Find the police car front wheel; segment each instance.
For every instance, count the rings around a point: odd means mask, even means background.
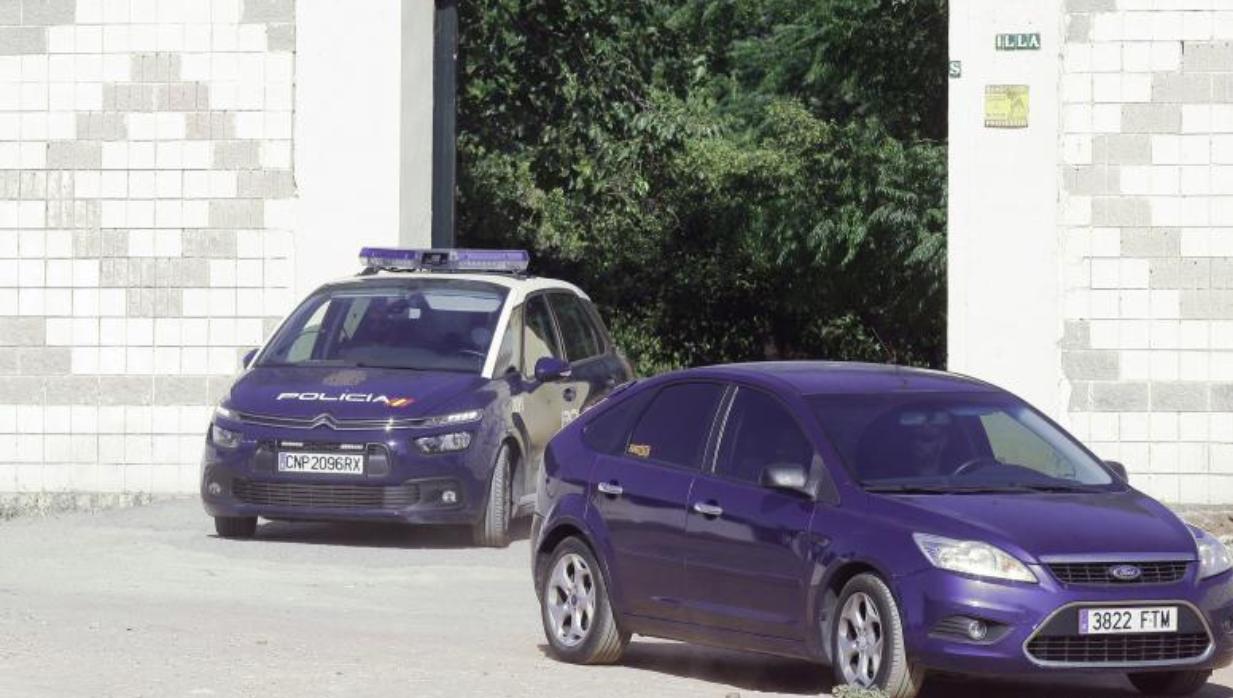
[[[257,522],[257,517],[214,517],[216,533],[222,538],[248,538],[255,535]]]
[[[512,455],[508,445],[503,445],[496,456],[488,494],[482,517],[473,530],[473,538],[477,545],[488,547],[505,547],[509,541],[509,532],[513,509],[511,491]]]

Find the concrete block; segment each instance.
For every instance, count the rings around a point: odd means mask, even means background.
[[[1135,134],[1111,134],[1109,135],[1098,135],[1093,138],[1093,145],[1092,162],[1112,165],[1152,165],[1152,145],[1150,136]]]
[[[153,378],[149,376],[99,376],[99,398],[98,405],[103,406],[148,406],[152,404],[153,388]]]
[[[155,376],[153,390],[153,405],[200,405],[207,404],[208,379],[204,377],[192,376]]]
[[[257,169],[260,165],[260,157],[259,142],[248,140],[237,140],[233,141],[221,141],[215,144],[214,148],[213,169]]]
[[[1116,380],[1119,376],[1119,357],[1116,351],[1063,351],[1062,355],[1064,375],[1068,378],[1074,380]]]
[[[1071,13],[1111,12],[1117,9],[1115,0],[1066,0],[1066,12]]]
[[[22,14],[21,0],[0,0],[0,26],[13,26],[21,24],[21,12]]]
[[[1214,289],[1233,289],[1233,259],[1227,258],[1214,258],[1210,260],[1210,287]]]
[[[44,346],[46,332],[44,319],[35,317],[0,317],[0,347]],[[0,398],[0,405],[5,402]]]
[[[209,201],[209,224],[211,228],[230,229],[245,229],[260,228],[264,226],[264,201],[257,199],[222,199]]]
[[[1175,228],[1126,228],[1121,231],[1121,253],[1128,257],[1152,258],[1157,257],[1175,257],[1180,255],[1180,230]]]
[[[46,29],[41,27],[2,27],[0,31],[0,55],[22,55],[43,54],[47,53],[48,35]]]
[[[1119,168],[1105,165],[1091,165],[1089,166],[1065,167],[1063,171],[1065,191],[1073,195],[1086,196],[1117,195],[1121,193],[1120,183]]]
[[[40,377],[28,376],[2,376],[0,380],[0,404],[21,405],[40,405],[44,403],[44,379]]]
[[[103,83],[102,106],[103,111],[138,112],[149,112],[154,110],[154,85],[142,83]]]
[[[210,112],[191,112],[186,114],[186,139],[191,140],[227,140],[235,138],[235,114],[230,112]]]
[[[1203,258],[1158,258],[1150,260],[1150,286],[1154,289],[1207,289],[1211,286],[1210,265],[1210,260]]]
[[[295,51],[296,46],[295,37],[295,25],[291,23],[284,24],[270,24],[267,28],[267,45],[269,51]]]
[[[1181,290],[1180,295],[1180,311],[1182,319],[1208,319],[1219,320],[1233,318],[1233,291],[1223,290]]]
[[[1218,74],[1212,75],[1212,101],[1218,103],[1226,103],[1233,102],[1233,72],[1226,74]]]
[[[1068,16],[1066,26],[1066,42],[1071,43],[1086,44],[1092,42],[1092,22],[1091,15],[1087,14],[1073,14]]]
[[[236,234],[234,230],[223,230],[199,229],[197,230],[185,230],[183,240],[183,256],[188,257],[217,258],[235,258],[237,249]]]
[[[1164,73],[1155,73],[1152,80],[1152,101],[1159,103],[1206,103],[1212,100],[1213,82],[1211,74]]]
[[[1172,135],[1181,131],[1181,106],[1174,104],[1152,104],[1125,104],[1122,109],[1122,129],[1124,133],[1131,134],[1164,133]]]
[[[1119,383],[1105,382],[1091,383],[1091,410],[1101,412],[1123,412],[1146,411],[1149,406],[1149,397],[1148,384],[1139,382],[1125,382]]]
[[[181,56],[176,53],[141,53],[131,55],[130,59],[131,75],[131,80],[135,82],[153,82],[166,83],[179,82],[181,78]]]
[[[1151,410],[1155,412],[1199,412],[1209,410],[1209,388],[1207,383],[1201,382],[1179,382],[1154,382],[1150,384],[1151,400]]]
[[[1151,208],[1147,199],[1114,197],[1098,197],[1093,199],[1092,206],[1092,225],[1099,227],[1148,227],[1151,223]]]
[[[269,23],[273,22],[286,23],[294,21],[294,0],[244,0],[241,23]]]
[[[155,86],[154,99],[154,108],[159,111],[196,111],[209,109],[209,92],[208,87],[205,83],[191,82],[178,82],[180,83],[160,84]]]
[[[39,347],[16,349],[18,360],[18,370],[21,374],[33,376],[52,375],[63,375],[71,372],[71,349],[67,347]]]
[[[29,26],[36,25],[43,26],[71,24],[75,22],[76,10],[76,0],[22,0],[22,24]]]
[[[98,404],[99,394],[99,384],[97,376],[76,375],[61,375],[59,376],[48,376],[45,380],[46,399],[48,404],[61,405],[78,405],[90,406]]]
[[[47,144],[47,152],[46,161],[48,169],[62,169],[77,170],[100,169],[102,160],[101,144],[97,142],[79,141],[52,141]]]
[[[294,196],[295,186],[292,174],[289,170],[247,170],[238,172],[237,187],[237,195],[241,197],[262,198],[288,198]],[[1112,174],[1116,180],[1116,171]],[[1076,168],[1066,168],[1070,171]],[[1094,178],[1089,174],[1088,179]],[[1085,180],[1084,184],[1091,184]]]
[[[76,117],[76,133],[78,140],[120,141],[128,138],[126,118],[122,113],[114,112],[77,112]]]
[[[1183,43],[1182,64],[1182,70],[1187,73],[1206,72],[1233,72],[1233,42],[1222,41],[1220,42],[1187,42]]]
[[[1086,320],[1066,320],[1064,324],[1064,330],[1063,337],[1060,343],[1061,349],[1087,349],[1091,347],[1090,325],[1090,321]]]

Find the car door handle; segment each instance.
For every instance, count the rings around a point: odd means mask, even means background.
[[[614,498],[623,494],[623,488],[618,484],[614,482],[602,482],[597,485],[598,491],[610,497]]]
[[[708,518],[717,518],[723,515],[723,510],[720,506],[713,504],[701,502],[696,502],[693,506],[694,511]]]
[[[563,397],[566,402],[571,402],[575,399],[576,395],[576,390],[573,388],[566,388],[563,392]]]

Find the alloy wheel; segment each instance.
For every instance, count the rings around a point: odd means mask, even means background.
[[[566,647],[576,647],[585,641],[590,632],[596,611],[596,586],[592,570],[584,559],[578,554],[568,553],[558,559],[545,586],[545,606],[556,641]]]
[[[884,642],[884,630],[876,602],[865,592],[857,592],[849,596],[837,621],[837,645],[840,664],[844,678],[850,684],[867,688],[874,685],[882,662]]]

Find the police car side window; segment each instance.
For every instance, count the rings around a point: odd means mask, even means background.
[[[579,298],[571,293],[556,293],[551,296],[552,306],[559,324],[566,356],[570,362],[581,361],[601,354],[601,344],[590,319],[589,314]]]
[[[511,370],[517,371],[521,365],[521,342],[523,323],[523,306],[518,306],[511,311],[509,322],[502,339],[495,363],[495,376],[502,376]]]
[[[715,413],[724,391],[723,386],[714,383],[689,382],[669,385],[658,392],[654,400],[641,415],[626,447],[627,457],[657,461],[694,470],[700,470]]]
[[[717,474],[759,485],[763,471],[770,465],[794,465],[809,470],[813,461],[814,451],[813,446],[791,415],[776,399],[758,390],[739,388],[727,417],[716,466]]]
[[[523,345],[523,373],[528,376],[533,375],[536,362],[540,359],[549,356],[558,358],[562,356],[553,328],[552,320],[547,303],[543,295],[530,297],[525,306],[525,327]]]

